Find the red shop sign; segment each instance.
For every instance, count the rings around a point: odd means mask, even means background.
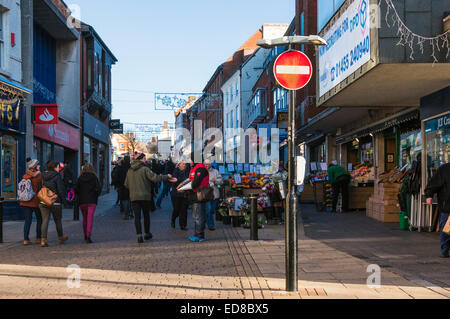
[[[54,104],[50,104],[46,105],[36,104],[37,105],[32,105],[34,106],[35,118],[35,124],[58,124],[58,105]]]
[[[34,136],[53,143],[58,144],[67,148],[77,151],[79,150],[79,142],[80,130],[60,120],[58,124],[34,124]]]

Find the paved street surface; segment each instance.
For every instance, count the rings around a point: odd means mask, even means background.
[[[438,235],[402,232],[357,214],[332,215],[327,213],[317,213],[309,206],[303,206],[305,228],[299,226],[299,293],[285,293],[283,225],[267,226],[259,232],[260,242],[249,242],[249,229],[235,228],[217,222],[217,230],[213,232],[207,230],[207,242],[192,244],[186,238],[192,234],[193,223],[190,217],[188,232],[170,228],[171,201],[165,199],[162,210],[152,213],[152,232],[155,238],[141,245],[137,243],[133,221],[123,221],[118,208],[114,208],[115,192],[101,198],[95,221],[92,239],[94,244],[84,244],[81,222],[73,222],[71,210],[65,210],[64,229],[71,239],[64,245],[58,245],[53,222],[49,226],[49,247],[45,248],[35,245],[26,247],[22,245],[23,222],[9,222],[4,225],[5,243],[0,245],[0,298],[210,298],[384,298],[450,298],[449,261],[437,258],[439,247]],[[382,269],[381,288],[368,288],[366,282],[369,275],[366,268],[370,264],[378,264]],[[69,265],[79,265],[81,272],[80,288],[67,288],[67,277],[72,274],[66,270]]]

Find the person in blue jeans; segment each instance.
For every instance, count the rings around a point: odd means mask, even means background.
[[[198,201],[196,194],[200,187],[209,187],[209,174],[206,168],[203,163],[198,164],[194,166],[193,158],[191,158],[191,167],[193,167],[190,172],[189,177],[191,181],[192,189],[188,194],[188,198],[192,205],[192,214],[194,221],[194,225],[195,231],[194,236],[188,237],[191,242],[205,242],[206,215],[206,202],[202,202]]]
[[[434,194],[438,194],[438,202],[440,217],[439,223],[440,229],[441,235],[440,233],[441,255],[442,258],[449,258],[450,242],[450,235],[446,234],[443,230],[446,223],[449,218],[450,214],[450,163],[446,163],[439,168],[429,182],[425,190],[426,201],[428,205],[431,205]]]
[[[29,238],[30,230],[32,225],[33,217],[33,213],[35,214],[37,223],[36,228],[36,242],[39,243],[41,242],[41,237],[42,217],[41,212],[39,206],[39,201],[36,194],[40,188],[42,177],[40,170],[40,165],[38,161],[28,158],[27,161],[27,167],[28,169],[26,173],[23,177],[23,179],[31,181],[33,191],[35,194],[33,198],[29,201],[25,202],[20,202],[20,206],[24,209],[24,217],[25,221],[24,226],[24,245],[31,245],[32,243]]]
[[[220,196],[220,192],[218,186],[223,184],[223,180],[222,177],[218,171],[212,167],[212,164],[210,160],[205,160],[204,165],[208,171],[209,175],[209,182],[210,186],[214,188],[214,200],[206,203],[206,223],[210,231],[215,231],[215,217],[217,206],[218,200]]]

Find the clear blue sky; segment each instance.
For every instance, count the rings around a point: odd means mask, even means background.
[[[126,90],[161,92],[201,92],[218,65],[225,61],[255,32],[265,23],[290,23],[295,14],[295,0],[129,0],[125,1],[111,0],[65,0],[66,4],[77,4],[81,9],[81,20],[93,26],[118,59],[120,61],[113,67],[113,118],[120,118],[122,122],[157,123],[167,120],[174,122],[173,112],[154,111],[154,95],[150,93],[134,92]]]

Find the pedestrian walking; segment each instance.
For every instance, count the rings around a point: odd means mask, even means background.
[[[166,181],[162,182],[162,186],[159,192],[156,203],[156,208],[160,209],[161,207],[162,200],[169,194],[170,190],[170,183]],[[166,160],[165,162],[164,160],[163,170],[163,174],[167,175],[173,173],[174,167],[172,160]]]
[[[75,190],[79,203],[79,206],[82,213],[83,219],[83,229],[85,242],[89,244],[93,242],[91,239],[94,216],[96,208],[98,204],[98,198],[101,193],[101,189],[102,189],[95,171],[94,167],[89,163],[84,165],[82,169],[81,174],[76,183]]]
[[[199,201],[197,197],[197,193],[201,187],[209,187],[209,174],[206,168],[203,163],[195,165],[194,164],[193,158],[191,158],[191,162],[190,162],[192,169],[191,169],[189,178],[192,183],[192,189],[188,195],[189,200],[192,204],[192,213],[194,220],[195,231],[194,236],[189,237],[190,242],[201,242],[205,241],[206,213],[206,202]],[[192,157],[194,154],[192,152]]]
[[[204,160],[204,164],[209,174],[209,181],[210,187],[214,188],[214,200],[210,201],[206,203],[206,222],[207,226],[210,231],[215,231],[215,216],[218,203],[218,199],[220,198],[220,192],[218,186],[222,185],[223,181],[222,177],[218,171],[212,167],[212,164],[210,160]]]
[[[66,191],[66,198],[68,198],[69,193],[73,192],[73,188],[75,183],[75,175],[71,167],[71,165],[69,161],[65,160],[63,163],[63,168],[61,172],[65,189]]]
[[[25,200],[20,202],[20,206],[23,208],[24,212],[25,221],[24,226],[24,245],[31,245],[32,243],[30,240],[29,235],[32,224],[33,216],[33,212],[36,217],[36,243],[41,243],[41,239],[42,217],[41,212],[39,208],[39,200],[37,197],[37,193],[40,189],[42,179],[42,175],[40,171],[40,165],[38,161],[34,159],[28,158],[27,161],[27,167],[28,169],[23,177],[23,180],[26,184],[28,180],[31,184],[31,190],[28,185],[28,192],[31,192]],[[19,191],[23,191],[22,190],[19,183]],[[27,191],[26,186],[24,190],[25,193]],[[27,199],[31,197],[28,201]]]
[[[116,201],[114,206],[117,207],[120,205],[120,190],[119,173],[120,167],[119,163],[115,161],[114,163],[113,161],[113,168],[111,172],[111,185],[113,186],[117,193],[117,196]]]
[[[162,181],[168,181],[173,182],[174,180],[171,175],[158,175],[152,172],[145,164],[145,154],[137,154],[128,171],[124,185],[130,192],[131,205],[135,216],[135,225],[138,238],[138,243],[142,243],[146,240],[150,240],[153,236],[150,232],[150,203],[152,196],[151,181],[155,182]],[[142,236],[141,213],[142,213],[144,220],[144,228],[145,234],[144,238]]]
[[[351,177],[344,167],[337,165],[337,161],[334,161],[329,164],[328,173],[328,178],[329,182],[332,186],[333,197],[332,202],[332,212],[336,212],[337,205],[339,197],[339,194],[342,194],[342,208],[344,212],[348,211],[349,195],[348,190],[349,184],[351,180]]]
[[[187,163],[182,159],[175,168],[173,172],[173,176],[176,180],[176,182],[172,183],[172,191],[171,195],[173,207],[173,210],[171,220],[171,227],[175,228],[176,219],[179,218],[179,225],[182,230],[187,230],[187,210],[189,204],[184,192],[180,192],[176,189],[180,184],[188,179],[190,174]]]
[[[120,165],[118,171],[118,187],[119,197],[121,205],[121,210],[124,214],[124,220],[128,220],[134,217],[133,216],[130,200],[130,194],[129,189],[125,187],[125,181],[129,170],[131,166],[131,161],[130,156],[125,156]]]
[[[42,216],[42,228],[41,247],[48,247],[48,242],[47,237],[49,220],[51,214],[55,223],[60,245],[68,240],[68,236],[63,234],[62,219],[62,204],[66,203],[67,201],[65,197],[66,192],[62,178],[59,172],[59,164],[53,161],[49,161],[47,165],[47,171],[43,174],[42,181],[42,185],[48,189],[56,195],[56,202],[52,205],[48,206],[41,201],[39,206]]]
[[[434,194],[438,194],[438,204],[440,217],[439,220],[440,234],[441,256],[443,258],[449,258],[450,242],[450,236],[444,232],[444,228],[446,224],[450,217],[450,163],[446,163],[440,167],[429,182],[425,189],[425,195],[427,199],[426,201],[428,205],[431,205]]]

